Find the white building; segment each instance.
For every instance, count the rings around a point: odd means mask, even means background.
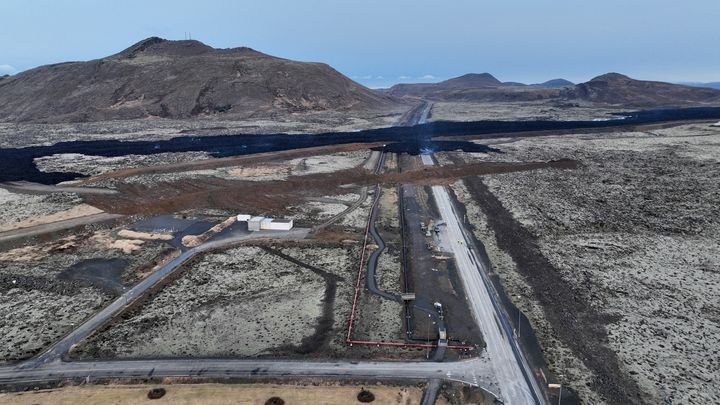
[[[267,218],[260,216],[250,218],[247,222],[248,224],[248,230],[251,231],[257,231],[261,230],[261,222]]]
[[[248,224],[248,231],[273,230],[289,230],[293,228],[294,224],[292,219],[276,219],[259,216],[252,216],[244,214],[237,215],[237,220],[241,222],[246,221]]]
[[[263,222],[261,225],[261,229],[276,230],[289,230],[293,228],[293,219],[273,219],[267,223]]]

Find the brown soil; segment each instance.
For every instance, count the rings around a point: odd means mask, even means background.
[[[520,163],[479,163],[426,167],[395,173],[374,174],[354,169],[339,171],[332,174],[319,174],[291,177],[286,180],[261,182],[230,180],[217,178],[191,179],[160,183],[150,186],[139,184],[118,184],[119,194],[110,196],[102,195],[91,195],[85,196],[89,203],[111,213],[130,214],[149,214],[172,213],[195,208],[210,208],[251,211],[262,211],[266,214],[275,215],[282,215],[286,213],[286,208],[291,205],[304,203],[306,197],[326,195],[337,190],[341,186],[350,184],[365,185],[373,185],[379,183],[386,185],[395,185],[403,183],[430,184],[449,184],[461,178],[472,176],[531,170],[542,168],[576,168],[576,162],[571,160],[557,160],[559,161]]]
[[[91,177],[79,183],[85,185],[111,178],[123,178],[133,176],[152,174],[173,173],[196,170],[206,170],[230,166],[265,163],[315,155],[362,150],[383,145],[379,143],[354,143],[289,150],[285,151],[261,153],[249,155],[194,161],[144,167],[139,167],[114,171]]]
[[[70,209],[52,214],[38,217],[32,217],[25,220],[8,225],[0,226],[0,232],[4,232],[17,229],[32,227],[45,224],[93,215],[104,212],[103,211],[95,207],[85,204],[81,204]]]

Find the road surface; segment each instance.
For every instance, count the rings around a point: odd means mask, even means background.
[[[103,212],[79,217],[43,224],[1,232],[0,233],[0,243],[13,241],[61,231],[78,227],[117,219],[123,217],[123,215],[113,214]]]
[[[59,185],[48,185],[24,181],[18,181],[16,182],[10,182],[0,183],[0,187],[4,188],[12,192],[24,193],[47,194],[61,192],[82,194],[105,195],[117,194],[118,190],[96,187],[63,186]]]
[[[453,252],[460,276],[465,288],[469,304],[487,345],[486,349],[493,365],[494,371],[500,387],[500,396],[506,404],[530,404],[545,403],[544,396],[532,374],[529,367],[510,330],[507,326],[507,322],[497,302],[493,300],[494,290],[489,281],[484,278],[484,270],[474,251],[470,247],[473,243],[471,239],[465,237],[457,214],[454,209],[446,188],[442,186],[432,186],[432,193],[442,219],[446,222],[446,226],[441,228],[440,236],[445,244]],[[424,165],[435,165],[431,155],[421,155]]]
[[[93,379],[112,378],[192,376],[211,377],[304,377],[391,379],[440,379],[475,385],[482,384],[477,378],[475,372],[489,367],[489,363],[478,358],[459,362],[441,363],[417,362],[358,362],[336,361],[332,362],[310,361],[277,361],[273,360],[171,359],[72,362],[54,361],[35,368],[7,367],[0,367],[0,384],[27,383],[38,383],[73,378]]]

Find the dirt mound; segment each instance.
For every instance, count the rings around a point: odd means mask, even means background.
[[[379,110],[398,103],[390,96],[381,94],[352,81],[326,64],[291,61],[267,55],[248,48],[216,49],[196,41],[171,41],[153,37],[142,41],[117,54],[105,58],[84,62],[72,62],[43,66],[14,75],[0,82],[0,121],[24,121],[76,122],[156,117],[169,118],[185,118],[223,114],[229,118],[270,117],[279,114],[331,110],[344,111]]]

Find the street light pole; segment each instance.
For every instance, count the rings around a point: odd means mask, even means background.
[[[562,391],[562,384],[560,384],[559,394],[558,399],[558,405],[561,405]]]
[[[564,376],[563,374],[559,374],[558,376],[560,379],[560,383],[558,399],[558,405],[561,405],[562,393],[562,385]]]

